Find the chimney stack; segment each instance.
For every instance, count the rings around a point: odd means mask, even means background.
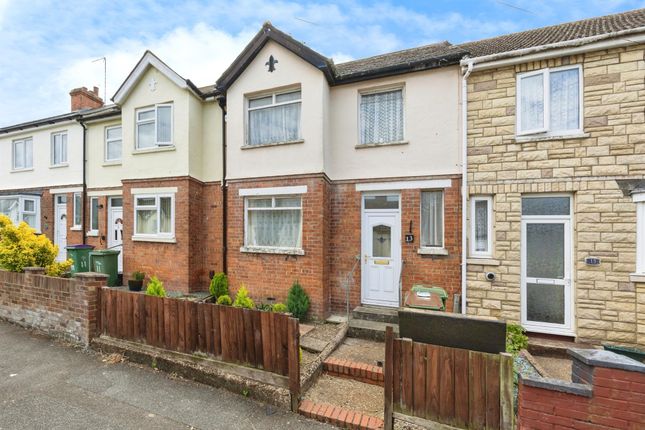
[[[87,109],[93,109],[102,107],[104,104],[103,100],[99,96],[99,91],[98,87],[94,86],[92,91],[88,90],[86,87],[76,88],[70,91],[71,101],[71,111],[77,111]]]

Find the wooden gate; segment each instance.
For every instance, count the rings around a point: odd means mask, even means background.
[[[388,326],[386,334],[386,351],[384,375],[385,383],[385,430],[392,429],[394,417],[429,427],[431,421],[466,429],[512,429],[514,420],[513,401],[513,360],[510,354],[492,354],[415,342],[409,339],[394,338],[392,328]]]

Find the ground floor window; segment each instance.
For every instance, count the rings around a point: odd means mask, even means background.
[[[281,196],[274,197],[245,198],[245,217],[246,221],[245,232],[245,246],[250,247],[301,249],[302,245],[302,207],[301,196]]]
[[[145,195],[135,195],[134,215],[135,225],[135,238],[155,238],[170,239],[174,238],[175,227],[174,222],[175,215],[174,198],[174,194],[159,194],[157,195],[147,194]]]
[[[38,231],[40,231],[40,197],[36,196],[19,195],[17,196],[0,196],[0,214],[3,214],[7,216],[16,224],[22,221],[25,222]]]
[[[645,192],[633,197],[636,202],[637,214],[637,250],[636,273],[640,275],[645,275]]]
[[[492,257],[492,196],[473,196],[471,199],[471,207],[470,220],[471,224],[470,237],[470,255],[473,257]]]
[[[443,190],[438,190],[434,191],[421,191],[421,246],[427,248],[444,248],[444,218],[443,213],[444,199]]]

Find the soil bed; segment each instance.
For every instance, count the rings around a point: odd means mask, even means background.
[[[352,338],[346,338],[344,341],[332,355],[332,357],[339,359],[344,359],[367,364],[376,365],[379,363],[383,363],[385,352],[385,344],[381,342]]]
[[[306,393],[305,398],[315,403],[325,403],[335,405],[347,409],[378,417],[383,417],[384,397],[383,388],[343,378],[338,378],[327,375],[322,375],[310,390]]]

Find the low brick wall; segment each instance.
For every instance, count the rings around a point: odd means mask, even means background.
[[[0,318],[30,328],[39,330],[56,337],[60,337],[72,342],[88,345],[96,330],[97,302],[97,288],[107,285],[107,275],[95,273],[86,273],[76,274],[72,279],[56,278],[45,276],[43,268],[26,268],[24,273],[17,273],[0,270]]]
[[[520,429],[645,429],[645,365],[612,352],[600,350],[570,350],[573,360],[571,383],[548,378],[520,377],[518,420]]]

